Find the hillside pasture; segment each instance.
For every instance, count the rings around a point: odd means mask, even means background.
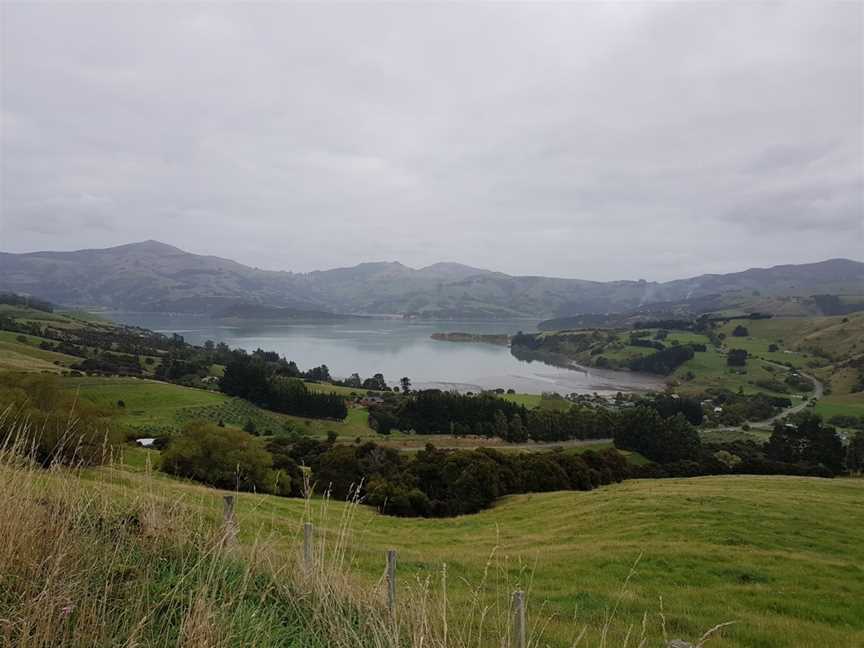
[[[864,417],[864,393],[856,393],[858,394],[835,395],[828,396],[818,401],[813,410],[818,414],[822,415],[826,420],[833,416],[842,415]]]
[[[705,352],[697,352],[692,359],[684,363],[672,374],[672,378],[679,383],[678,391],[685,394],[701,394],[707,389],[721,389],[748,394],[763,393],[786,396],[790,394],[771,391],[756,384],[761,381],[775,380],[784,370],[772,366],[756,358],[748,358],[746,367],[728,367],[726,354],[709,346]],[[729,348],[738,348],[733,341]]]
[[[39,344],[45,340],[40,337],[7,331],[0,331],[0,370],[25,371],[47,371],[53,373],[58,373],[74,364],[80,362],[80,358],[50,351],[39,348]],[[24,339],[23,343],[19,338]]]
[[[815,648],[827,645],[851,648],[864,640],[864,512],[858,504],[864,495],[864,480],[737,476],[633,481],[588,492],[565,492],[511,496],[479,514],[450,519],[405,519],[381,516],[365,506],[353,511],[340,502],[305,501],[247,494],[238,495],[241,542],[270,542],[278,551],[295,552],[303,520],[315,522],[317,542],[336,543],[346,517],[352,519],[347,566],[368,587],[380,580],[385,549],[398,550],[399,591],[407,595],[428,579],[437,592],[446,566],[449,614],[488,606],[487,622],[506,612],[506,598],[513,589],[526,589],[531,633],[537,645],[564,648],[586,627],[585,645],[599,645],[606,618],[611,614],[605,645],[623,645],[628,630],[638,633],[645,614],[648,645],[660,645],[663,613],[668,636],[694,641],[715,624],[734,621],[709,643],[718,648]],[[221,513],[221,493],[163,478],[155,481],[139,470],[122,476],[118,494],[145,487],[171,501],[180,498],[204,508],[215,521]],[[93,481],[103,487],[113,478],[98,470]]]
[[[103,408],[113,411],[119,423],[135,428],[145,427],[152,430],[156,430],[177,426],[180,421],[178,414],[185,408],[204,407],[222,404],[231,399],[221,393],[144,379],[96,377],[66,377],[63,382],[68,389],[78,394],[80,398]],[[121,400],[126,407],[117,407]]]
[[[752,337],[780,344],[781,349],[804,351],[804,359],[813,359],[810,350],[819,349],[833,356],[839,357],[856,352],[864,352],[864,313],[855,313],[845,316],[798,318],[775,318],[760,320],[736,320],[730,322],[721,328],[728,336],[726,343],[731,344],[731,332],[739,323],[746,327]],[[794,354],[783,354],[789,357],[794,363]]]
[[[204,420],[216,423],[222,421],[226,426],[242,428],[250,419],[261,434],[274,434],[293,429],[308,436],[324,439],[329,431],[334,431],[344,440],[352,440],[356,437],[371,438],[377,435],[368,427],[366,409],[351,408],[345,421],[310,419],[281,414],[262,409],[246,401],[230,397],[215,391],[191,388],[169,383],[132,378],[82,377],[64,377],[66,387],[78,393],[80,397],[113,412],[118,423],[151,435],[169,434],[192,420]],[[320,390],[326,386],[306,384]],[[118,407],[118,401],[123,401],[125,407]]]

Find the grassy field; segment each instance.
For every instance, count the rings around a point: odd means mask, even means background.
[[[286,429],[286,424],[309,436],[324,438],[332,429],[344,440],[377,436],[367,425],[365,409],[349,408],[349,415],[345,421],[316,420],[284,415],[262,409],[239,399],[235,399],[218,392],[192,388],[156,381],[114,377],[67,377],[63,379],[68,388],[75,391],[82,398],[112,411],[120,424],[140,430],[142,434],[157,434],[182,427],[185,423],[194,420],[223,421],[227,427],[242,427],[250,418],[261,433],[273,433]],[[323,389],[330,386],[308,384],[312,389]],[[125,407],[118,407],[118,401],[123,401]]]
[[[85,327],[111,327],[111,323],[87,313],[76,311],[64,311],[46,312],[24,307],[5,304],[0,304],[0,316],[10,317],[21,322],[35,323],[41,326],[49,325],[54,328],[65,329],[73,329]]]
[[[815,412],[827,419],[833,416],[840,415],[849,415],[853,416],[864,417],[864,393],[857,394],[837,395],[832,395],[824,398],[818,402],[814,408]]]
[[[859,381],[859,372],[855,367],[833,368],[828,369],[823,373],[819,377],[829,385],[832,393],[839,394],[850,394],[853,388]]]
[[[742,323],[747,327],[752,336],[780,343],[781,347],[792,350],[805,351],[815,349],[820,349],[832,355],[848,355],[855,352],[864,352],[864,312],[843,316],[804,318],[775,318],[764,320],[730,322],[728,334],[736,323]]]
[[[530,409],[537,408],[545,410],[551,410],[560,411],[567,410],[571,405],[570,401],[550,394],[545,395],[535,394],[518,394],[505,394],[500,397]]]
[[[43,338],[6,331],[0,331],[0,370],[27,371],[47,371],[53,373],[59,373],[73,364],[80,362],[79,358],[38,348],[39,344],[44,341]],[[24,342],[20,341],[18,337],[23,338]]]
[[[386,518],[365,507],[349,513],[346,505],[240,494],[238,506],[242,542],[271,541],[282,551],[295,551],[302,521],[313,519],[317,537],[332,543],[345,514],[354,516],[349,543],[350,569],[369,587],[380,580],[385,548],[399,551],[400,593],[417,589],[419,582],[439,583],[445,563],[450,613],[457,615],[476,599],[489,606],[490,618],[508,591],[522,587],[528,591],[530,627],[538,646],[567,647],[583,626],[589,627],[584,645],[597,646],[605,617],[615,608],[607,645],[621,645],[628,627],[638,629],[646,613],[649,645],[659,645],[661,601],[668,635],[696,641],[706,629],[729,620],[737,622],[709,643],[715,647],[814,648],[828,645],[851,648],[864,643],[864,516],[864,480],[741,476],[628,482],[591,492],[570,492],[514,496],[477,515],[437,520]],[[180,498],[210,511],[215,519],[221,506],[221,493],[161,477],[155,479],[141,472],[94,471],[90,477],[103,488],[112,481],[124,496],[144,487],[170,500]]]
[[[270,435],[293,429],[306,436],[322,439],[334,431],[342,442],[371,440],[385,446],[406,450],[422,449],[428,442],[443,447],[459,447],[472,448],[480,446],[508,448],[507,444],[496,439],[482,439],[473,437],[457,438],[447,435],[418,435],[396,432],[384,436],[378,434],[368,426],[368,411],[363,407],[348,407],[348,417],[343,421],[312,419],[275,413],[217,392],[186,387],[157,381],[115,377],[64,377],[65,385],[81,397],[112,412],[119,424],[138,430],[141,436],[165,434],[181,428],[185,423],[195,420],[206,420],[215,423],[222,422],[228,427],[242,428],[249,419],[254,423],[259,434]],[[309,389],[345,393],[353,390],[323,384],[307,383]],[[562,399],[543,399],[541,406],[556,407],[570,404]],[[118,401],[123,401],[124,407],[118,407]],[[540,445],[536,449],[544,449],[549,447]]]
[[[765,393],[773,395],[788,396],[789,394],[777,392],[761,387],[756,383],[764,381],[781,379],[784,371],[756,358],[749,358],[745,367],[739,368],[735,372],[727,364],[727,355],[709,346],[705,352],[696,352],[693,358],[682,365],[673,373],[673,379],[679,384],[678,391],[685,394],[699,394],[710,388],[720,388],[735,392],[741,391],[746,394]],[[730,348],[743,348],[735,342],[730,344]]]
[[[747,350],[748,354],[778,363],[803,368],[815,362],[824,362],[801,349],[797,341],[804,336],[806,330],[811,330],[813,320],[796,318],[784,319],[767,320],[733,320],[719,328],[717,332],[726,334],[725,347]],[[745,337],[733,337],[732,332],[739,325],[744,326],[751,335]],[[777,344],[778,351],[769,351],[770,344]]]
[[[506,394],[501,397],[520,405],[524,406],[527,408],[533,408],[539,406],[541,401],[541,395],[537,394]]]
[[[698,432],[702,441],[706,443],[726,443],[734,441],[752,441],[761,445],[767,442],[771,435],[771,428],[758,428],[754,427],[748,430],[744,430],[740,428],[730,429],[699,429]]]
[[[83,399],[116,412],[119,422],[133,427],[170,425],[176,423],[178,412],[185,408],[219,405],[229,400],[227,396],[206,390],[189,388],[161,382],[130,378],[80,377],[68,377],[64,379],[65,387],[75,392]],[[126,406],[120,409],[117,405],[118,401],[123,401]]]

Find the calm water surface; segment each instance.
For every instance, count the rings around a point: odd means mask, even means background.
[[[201,344],[208,339],[251,351],[257,348],[276,351],[305,369],[325,363],[334,377],[345,377],[356,371],[364,378],[380,372],[390,384],[396,384],[402,376],[409,376],[416,387],[451,387],[463,390],[503,387],[526,393],[540,393],[548,391],[588,393],[595,392],[640,391],[662,388],[662,382],[653,376],[593,369],[567,370],[536,362],[520,361],[511,355],[508,348],[485,344],[442,342],[429,339],[434,332],[507,333],[535,331],[536,322],[522,320],[486,322],[441,321],[437,322],[376,319],[281,324],[245,323],[241,325],[225,325],[205,317],[116,312],[108,315],[111,319],[165,333],[177,333],[193,344]]]

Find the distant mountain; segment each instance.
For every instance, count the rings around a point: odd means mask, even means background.
[[[845,293],[864,295],[864,263],[839,259],[812,264],[781,266],[722,275],[707,275],[663,283],[640,281],[602,282],[534,276],[515,276],[453,263],[439,263],[416,270],[397,262],[364,263],[353,267],[303,273],[264,271],[214,256],[194,255],[160,242],[148,241],[115,247],[71,252],[0,253],[0,289],[35,296],[65,305],[142,311],[223,314],[274,314],[266,309],[284,309],[283,316],[302,312],[395,315],[412,317],[461,319],[528,318],[542,319],[592,313],[623,312],[656,302],[676,302],[722,295],[725,302],[744,299]]]
[[[537,328],[542,331],[559,331],[592,328],[628,328],[637,323],[662,320],[691,319],[702,314],[723,317],[742,317],[756,313],[784,317],[806,317],[844,315],[864,311],[864,287],[859,287],[856,293],[834,294],[820,294],[808,296],[765,296],[732,292],[696,297],[684,300],[668,302],[650,302],[636,308],[613,313],[591,313],[552,318],[538,322]]]
[[[755,268],[728,274],[708,274],[692,278],[667,282],[662,287],[663,294],[668,295],[667,299],[688,299],[692,297],[735,292],[778,297],[808,295],[819,293],[862,294],[864,290],[864,263],[845,259],[833,259],[822,262],[798,265],[782,265],[769,268]]]

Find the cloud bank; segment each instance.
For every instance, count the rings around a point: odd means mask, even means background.
[[[414,266],[452,260],[507,272],[601,279],[631,278],[664,279],[767,265],[864,256],[864,20],[859,3],[811,4],[332,5],[4,4],[2,8],[2,132],[0,248],[5,251],[99,247],[153,238],[199,253],[219,254],[260,268],[308,271],[372,260],[398,260]]]

